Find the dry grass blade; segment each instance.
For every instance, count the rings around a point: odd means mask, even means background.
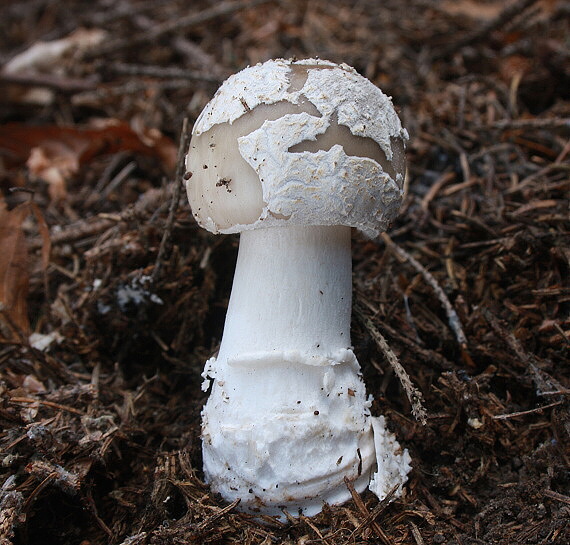
[[[524,411],[520,411],[515,413],[496,415],[493,416],[493,419],[498,420],[506,420],[511,418],[515,418],[532,414],[537,413],[541,413],[545,410],[557,406],[562,405],[563,401],[558,401],[546,405],[529,410]]]
[[[402,248],[392,241],[392,240],[386,233],[382,233],[382,237],[386,244],[398,254],[403,259],[408,262],[422,275],[424,279],[432,288],[445,309],[448,318],[448,322],[456,337],[458,342],[464,350],[467,346],[467,339],[463,330],[461,322],[457,313],[453,308],[448,298],[433,276],[412,256]]]
[[[385,338],[375,326],[370,318],[366,316],[365,312],[361,305],[357,303],[354,307],[354,311],[356,315],[366,328],[380,349],[387,359],[397,376],[405,392],[412,407],[412,415],[425,426],[427,422],[427,413],[423,403],[423,394],[413,385],[409,376],[401,364],[398,358],[389,345]]]
[[[540,369],[540,362],[534,355],[526,353],[521,344],[512,333],[508,331],[500,324],[498,319],[486,308],[483,313],[485,318],[498,335],[502,338],[517,357],[522,365],[526,366],[531,375],[536,386],[536,394],[540,396],[551,395],[556,395],[567,392],[567,389],[557,380],[550,376]]]
[[[438,352],[434,350],[429,350],[420,346],[416,340],[407,336],[396,330],[383,321],[381,327],[387,334],[387,335],[396,340],[413,353],[421,360],[429,363],[429,364],[441,369],[448,370],[453,369],[453,364]],[[361,298],[360,303],[363,307],[365,303]],[[374,314],[374,309],[371,309]]]
[[[424,541],[419,529],[413,522],[410,522],[410,526],[412,531],[412,534],[417,545],[425,545],[425,541]]]

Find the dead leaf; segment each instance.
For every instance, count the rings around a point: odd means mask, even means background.
[[[49,193],[53,203],[58,203],[66,198],[66,182],[79,171],[80,166],[87,163],[95,156],[127,151],[155,157],[160,160],[166,171],[173,172],[176,165],[177,149],[173,142],[156,129],[141,127],[134,129],[127,123],[112,119],[94,121],[89,127],[28,126],[14,123],[0,126],[0,157],[4,156],[8,167],[19,167],[27,164],[32,179],[41,179],[49,184]]]
[[[24,377],[22,384],[22,388],[27,395],[35,395],[41,393],[46,393],[47,391],[45,386],[34,374],[29,374]]]
[[[4,74],[29,76],[36,74],[46,74],[63,77],[68,73],[78,57],[84,52],[92,50],[100,45],[107,38],[107,32],[100,29],[93,29],[79,28],[64,38],[51,41],[38,41],[25,50],[15,56],[6,63],[1,70]],[[40,85],[35,87],[23,87],[17,84],[11,84],[6,91],[6,98],[10,101],[21,103],[47,105],[54,101],[55,93],[51,90]]]
[[[42,250],[41,267],[45,275],[49,262],[51,247],[51,243],[48,226],[39,207],[32,200],[22,203],[13,209],[8,210],[2,198],[0,205],[0,302],[9,322],[8,327],[1,330],[4,335],[10,335],[6,330],[11,332],[10,339],[18,337],[18,332],[27,335],[31,332],[27,310],[27,299],[29,287],[29,263],[28,250],[24,232],[22,228],[23,222],[31,212],[35,217],[42,242]],[[18,330],[13,332],[14,326]]]
[[[22,226],[23,222],[29,213],[29,207],[27,203],[23,203],[12,210],[7,210],[5,203],[0,200],[0,256],[0,299],[4,312],[11,322],[8,329],[12,330],[13,325],[21,332],[28,335],[30,327],[27,311],[27,298],[29,286],[28,259],[26,242]],[[11,332],[16,335],[15,331]]]
[[[8,73],[41,72],[47,72],[62,71],[63,62],[69,57],[77,56],[98,46],[103,42],[107,35],[106,31],[99,29],[93,29],[79,28],[64,38],[51,41],[39,41],[33,44],[29,48],[15,56],[4,66],[3,70]]]
[[[78,172],[79,168],[79,158],[86,148],[87,144],[81,141],[63,142],[54,141],[52,142],[46,142],[41,145],[32,148],[26,164],[29,170],[30,178],[33,180],[41,179],[48,183],[48,190],[52,203],[56,204],[62,202],[67,197],[66,184],[66,180]]]

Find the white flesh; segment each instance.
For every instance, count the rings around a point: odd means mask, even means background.
[[[241,498],[240,509],[282,516],[282,508],[296,516],[301,512],[309,516],[319,512],[324,502],[338,504],[351,498],[343,478],[348,477],[361,492],[372,482],[371,489],[383,498],[393,486],[403,484],[410,469],[408,452],[401,450],[393,435],[384,428],[384,419],[370,417],[370,403],[350,341],[351,295],[350,227],[290,226],[242,232],[236,271],[219,355],[207,363],[204,376],[213,380],[212,391],[203,413],[203,451],[205,476],[211,487],[229,501]]]

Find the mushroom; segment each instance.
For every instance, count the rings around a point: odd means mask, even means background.
[[[324,503],[339,504],[351,498],[345,478],[360,492],[368,487],[382,499],[397,485],[400,491],[410,469],[410,457],[387,428],[383,417],[371,417],[371,405],[350,340],[351,296],[351,226],[372,237],[384,230],[397,214],[402,200],[407,136],[389,98],[350,66],[312,59],[299,61],[278,59],[247,68],[226,80],[195,123],[186,162],[186,187],[193,214],[199,224],[213,233],[240,233],[239,253],[219,354],[205,363],[203,390],[212,390],[202,413],[202,443],[204,476],[211,489],[230,502],[239,499],[241,510],[283,517],[284,510],[295,516],[318,514]]]

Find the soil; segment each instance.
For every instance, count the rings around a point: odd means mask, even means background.
[[[0,541],[1,545],[76,544],[408,544],[413,545],[570,544],[570,47],[570,8],[563,0],[470,1],[402,0],[244,0],[82,1],[24,0],[0,5],[0,189],[0,477]],[[199,113],[225,77],[250,64],[278,57],[319,57],[352,65],[391,96],[410,135],[405,203],[389,234],[372,241],[354,232],[354,291],[353,342],[377,414],[383,414],[414,462],[404,497],[387,504],[366,491],[345,505],[326,508],[319,516],[278,521],[252,519],[210,492],[201,472],[200,411],[207,395],[200,389],[203,364],[219,346],[239,238],[212,235],[196,226],[180,184],[183,173],[176,160]],[[411,380],[411,387],[393,365],[394,354]]]

